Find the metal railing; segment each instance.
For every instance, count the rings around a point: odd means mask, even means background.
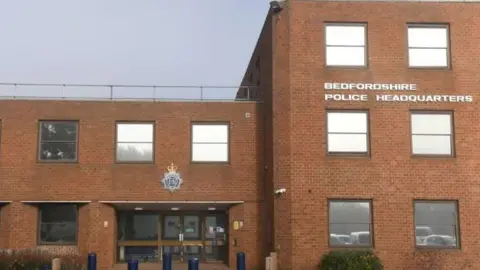
[[[0,83],[0,100],[12,99],[35,100],[102,100],[129,101],[148,101],[152,102],[163,101],[246,101],[250,100],[255,101],[259,101],[256,86],[173,86],[147,85],[105,85],[83,84],[45,84],[23,83]]]

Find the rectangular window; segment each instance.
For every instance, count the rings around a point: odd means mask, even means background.
[[[409,67],[425,67],[444,68],[449,67],[449,30],[447,25],[413,24],[408,26],[408,55]]]
[[[78,137],[78,121],[40,121],[39,124],[40,128],[39,133],[40,142],[39,143],[39,161],[73,162],[77,161]]]
[[[369,152],[368,123],[368,112],[364,111],[328,111],[327,114],[327,144],[329,154],[360,154],[365,155]]]
[[[452,248],[459,248],[458,202],[454,201],[415,201],[414,203],[415,235],[417,247],[429,247]]]
[[[76,244],[77,238],[77,204],[42,204],[39,206],[40,212],[39,241],[40,244],[51,244],[55,245]]]
[[[117,123],[116,142],[116,162],[153,162],[154,158],[154,123],[132,123],[120,122]]]
[[[330,246],[345,246],[349,247],[354,246],[364,246],[369,247],[373,246],[372,242],[373,236],[371,201],[365,200],[348,200],[344,201],[340,200],[329,200],[329,234],[330,232],[329,243]]]
[[[366,40],[367,34],[367,28],[366,24],[352,23],[344,23],[334,24],[328,23],[325,28],[326,34],[325,33],[326,55],[326,66],[366,67],[367,65],[367,44]]]
[[[454,152],[453,141],[453,135],[452,112],[419,112],[411,112],[412,149],[412,155],[445,155],[452,156]]]
[[[192,162],[229,162],[229,124],[209,123],[210,124],[203,123],[194,123],[192,126]]]

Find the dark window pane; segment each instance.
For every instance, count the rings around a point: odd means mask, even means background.
[[[123,213],[119,213],[118,232],[118,240],[126,241],[127,240],[158,240],[158,215],[143,214]]]
[[[40,159],[43,160],[72,160],[72,161],[76,160],[76,154],[77,148],[75,142],[42,142],[40,145]]]
[[[73,204],[60,204],[58,205],[44,205],[40,206],[40,241],[50,243],[76,243],[77,221],[77,206]]]
[[[371,214],[370,203],[365,201],[349,201],[345,202],[339,201],[329,201],[329,215],[330,245],[364,245],[368,246],[372,245],[371,226]]]
[[[119,247],[119,261],[124,261],[137,260],[140,262],[158,262],[159,260],[158,247],[154,247],[144,246],[146,247],[138,246],[131,246],[129,247]]]
[[[77,138],[77,122],[41,122],[40,127],[40,133],[41,137],[40,138],[42,142],[48,141],[65,142],[75,142]]]
[[[458,247],[457,235],[458,227],[458,222],[457,207],[455,202],[415,202],[415,228],[416,246],[430,246],[453,247]]]

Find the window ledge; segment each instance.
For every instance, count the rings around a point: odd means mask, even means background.
[[[325,69],[332,70],[363,70],[367,70],[370,68],[367,66],[325,66]]]
[[[448,72],[453,70],[449,67],[431,67],[427,66],[421,67],[412,67],[408,66],[408,69],[411,70],[428,71],[446,71]]]
[[[452,247],[426,246],[415,246],[415,252],[423,253],[424,252],[460,252],[462,251],[460,247]]]
[[[214,161],[210,162],[206,161],[191,161],[190,164],[193,165],[221,165],[228,166],[232,164],[229,161],[225,162],[218,162]]]
[[[79,164],[78,159],[76,160],[70,160],[41,160],[37,159],[37,163],[40,164]]]
[[[413,154],[412,153],[411,158],[416,159],[456,159],[456,156],[454,155],[445,155],[423,154]]]

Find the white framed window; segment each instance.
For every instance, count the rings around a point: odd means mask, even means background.
[[[369,151],[368,117],[368,111],[327,111],[327,140],[328,154],[361,154],[366,155]]]
[[[194,162],[214,162],[225,163],[229,161],[229,124],[225,123],[192,123],[192,138],[191,161]]]
[[[326,62],[326,66],[361,67],[367,66],[367,25],[362,23],[339,23],[337,24],[329,23],[325,25]]]
[[[448,25],[417,24],[410,24],[408,27],[408,61],[409,67],[419,67],[448,68],[450,63],[449,58],[449,29]]]
[[[150,163],[154,161],[154,122],[118,122],[116,130],[116,162],[132,162],[143,163],[147,162]]]
[[[454,152],[453,135],[453,112],[443,112],[413,111],[411,114],[412,149],[412,155],[445,155],[452,156]]]

